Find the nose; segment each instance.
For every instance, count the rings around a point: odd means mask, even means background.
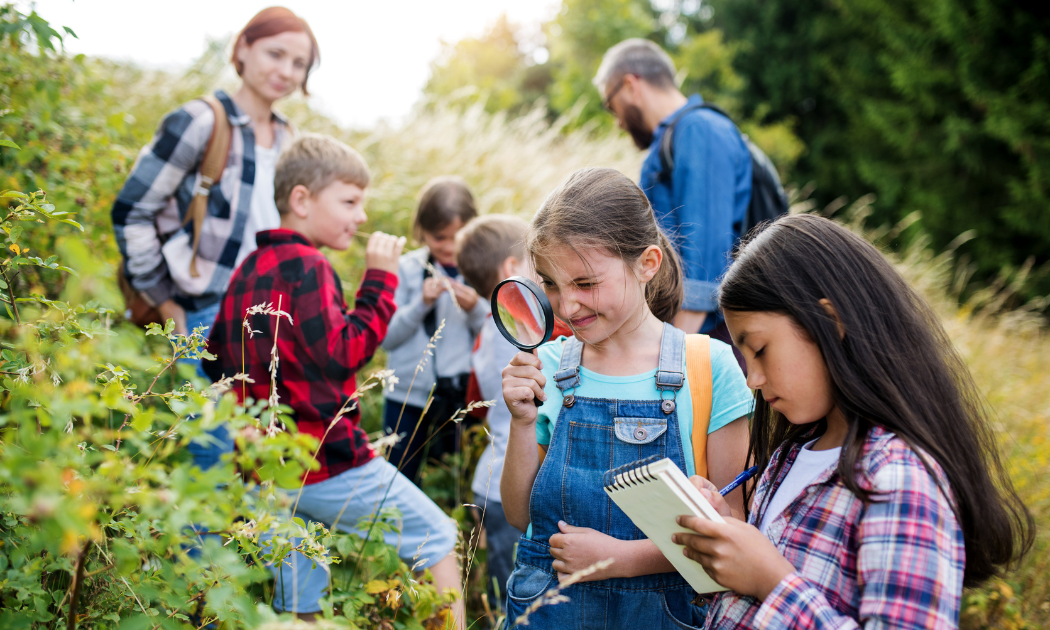
[[[766,382],[764,375],[759,367],[745,357],[745,362],[747,366],[747,374],[746,383],[749,388],[753,390],[761,389]]]

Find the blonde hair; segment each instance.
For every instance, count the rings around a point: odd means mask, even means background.
[[[456,234],[456,252],[457,266],[464,279],[482,296],[489,299],[500,279],[500,266],[510,256],[522,261],[526,255],[524,239],[529,227],[528,223],[519,217],[507,215],[487,215],[473,219]]]
[[[432,234],[441,230],[458,218],[465,224],[477,216],[475,200],[465,181],[459,176],[438,176],[428,181],[421,190],[418,204],[413,223],[413,232],[416,239],[421,241],[423,232]]]
[[[670,322],[681,308],[684,297],[684,285],[680,260],[670,241],[657,224],[653,210],[643,192],[625,175],[611,168],[588,168],[577,171],[549,195],[533,220],[526,237],[526,249],[534,259],[542,259],[552,246],[595,247],[617,256],[633,269],[642,253],[650,246],[658,246],[663,252],[662,264],[654,277],[646,284],[645,297],[650,311],[661,321]]]
[[[329,136],[314,134],[305,134],[293,142],[281,155],[278,161],[274,178],[274,197],[277,208],[282,215],[290,211],[289,200],[293,187],[300,185],[305,186],[314,196],[335,181],[356,185],[363,189],[370,184],[370,173],[364,158],[351,147]]]

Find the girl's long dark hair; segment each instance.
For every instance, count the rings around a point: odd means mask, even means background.
[[[848,431],[837,469],[845,487],[864,500],[878,500],[856,475],[866,436],[875,425],[895,433],[920,455],[932,458],[943,471],[965,542],[966,558],[964,585],[974,585],[995,574],[998,567],[1022,556],[1033,543],[1034,523],[1001,465],[983,401],[967,369],[929,305],[913,291],[879,251],[863,239],[830,220],[811,215],[793,215],[774,222],[740,248],[721,285],[720,306],[727,311],[780,313],[790,316],[820,349],[830,375],[835,403],[848,419]],[[758,395],[751,429],[749,458],[764,469],[779,446],[812,438],[814,425],[793,426]],[[831,302],[846,333],[842,339],[836,321],[818,302],[824,297]],[[823,420],[815,428],[823,431]]]

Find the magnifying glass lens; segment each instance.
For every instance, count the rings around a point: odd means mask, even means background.
[[[542,291],[537,285],[523,278],[516,277],[505,281],[498,286],[493,297],[493,313],[498,320],[500,330],[509,341],[521,349],[529,349],[534,348],[549,340],[553,326],[553,316],[550,305]]]

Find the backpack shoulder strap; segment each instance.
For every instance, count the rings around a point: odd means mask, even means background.
[[[668,179],[672,176],[674,165],[673,137],[677,123],[683,116],[692,111],[703,108],[710,107],[704,103],[700,103],[685,107],[675,115],[673,119],[669,121],[661,139],[659,150],[659,154],[661,162],[661,168],[660,179]]]
[[[710,356],[710,339],[707,335],[689,334],[686,338],[685,351],[686,375],[690,389],[690,396],[693,408],[693,420],[691,440],[695,464],[695,474],[706,477],[708,473],[706,457],[706,447],[712,407],[713,387],[713,380]]]
[[[209,105],[213,111],[215,120],[212,131],[205,149],[199,170],[200,182],[191,201],[183,220],[184,227],[191,219],[194,223],[192,258],[190,264],[191,277],[199,277],[196,262],[201,230],[207,213],[207,204],[211,187],[220,181],[228,156],[231,142],[232,128],[222,103],[213,95],[208,94],[199,98]]]

